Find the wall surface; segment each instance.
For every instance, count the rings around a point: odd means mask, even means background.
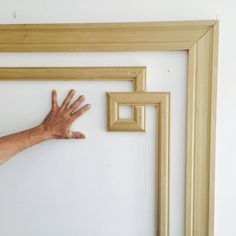
[[[235,67],[236,39],[235,24],[236,20],[235,9],[235,1],[231,0],[201,0],[197,1],[191,0],[178,0],[174,1],[168,0],[164,1],[156,0],[123,0],[115,1],[103,0],[97,1],[87,0],[47,1],[11,0],[5,1],[1,0],[0,17],[0,23],[38,23],[61,22],[111,22],[177,20],[220,19],[220,37],[218,95],[216,162],[216,183],[215,236],[231,236],[236,235],[234,220],[236,205],[234,201],[236,197],[236,189],[233,187],[236,180],[235,167],[236,162],[235,157],[236,156],[235,143],[236,128],[234,123],[236,119],[236,112],[234,108],[236,104],[236,100]]]
[[[80,130],[86,134],[87,139],[82,141],[74,140],[55,140],[35,146],[21,153],[0,167],[0,235],[13,236],[69,235],[98,236],[132,236],[155,235],[155,142],[155,107],[149,107],[147,111],[146,132],[106,132],[106,115],[105,92],[110,91],[132,91],[131,82],[103,81],[0,81],[0,110],[2,115],[0,119],[0,135],[11,133],[37,125],[44,117],[50,108],[50,92],[54,87],[58,91],[60,103],[70,88],[75,88],[78,94],[84,94],[92,107],[90,111],[75,122],[72,128]],[[170,168],[171,198],[170,223],[171,235],[183,235],[184,227],[184,189],[185,161],[186,97],[187,54],[183,51],[178,52],[107,53],[98,53],[22,54],[0,54],[0,66],[143,66],[147,66],[147,91],[170,91],[172,99],[171,112],[171,155]],[[124,109],[123,115],[130,115]]]

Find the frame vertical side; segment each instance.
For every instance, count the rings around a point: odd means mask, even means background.
[[[218,50],[219,28],[219,22],[217,22],[213,27],[213,31],[212,58],[212,64],[211,66],[212,70],[211,91],[211,108],[210,113],[211,111],[210,118],[210,145],[209,156],[210,160],[209,167],[209,200],[209,215],[208,230],[208,234],[209,236],[213,236],[214,234],[214,202],[215,196],[214,198],[215,192],[215,150],[216,128],[216,113],[217,91],[217,79],[218,57]]]
[[[162,101],[159,105],[159,113],[157,110],[157,117],[158,125],[157,130],[158,140],[158,151],[157,155],[158,165],[158,207],[159,211],[158,226],[159,233],[156,235],[161,236],[169,236],[169,155],[170,125],[170,94],[166,94],[166,95]]]
[[[157,120],[156,133],[157,140],[156,145],[157,149],[156,156],[156,177],[157,181],[156,196],[156,236],[169,236],[169,175],[170,143],[169,145],[170,139],[170,93],[164,92],[135,92],[131,93],[123,92],[107,93],[107,99],[115,101],[112,103],[108,102],[108,111],[114,111],[114,106],[121,104],[156,105],[157,110],[156,115],[157,113],[156,122]]]
[[[195,112],[196,92],[195,94],[196,86],[196,76],[197,70],[196,66],[197,58],[197,45],[195,44],[188,52],[188,76],[187,87],[188,85],[187,92],[188,90],[187,99],[187,122],[186,145],[186,169],[185,186],[186,184],[185,191],[185,199],[186,197],[185,204],[185,236],[193,236],[193,220],[194,210],[193,206],[194,194],[194,154],[195,120]]]
[[[211,136],[214,129],[212,126],[215,119],[215,109],[213,108],[214,100],[212,92],[212,86],[214,87],[212,64],[216,59],[216,55],[214,55],[213,50],[214,45],[213,43],[214,29],[213,27],[197,42],[197,72],[196,85],[195,126],[195,139],[194,143],[195,147],[194,170],[194,184],[193,189],[194,193],[193,200],[193,208],[194,212],[193,219],[193,236],[209,236],[212,232],[210,224],[213,225],[213,220],[212,216],[214,197],[214,182],[213,180],[214,174],[211,170],[214,163],[214,158],[211,145],[214,143]]]

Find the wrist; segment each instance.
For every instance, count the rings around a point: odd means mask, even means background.
[[[42,140],[43,141],[49,140],[54,138],[52,134],[45,128],[44,124],[41,124],[35,127],[34,128],[35,132]]]

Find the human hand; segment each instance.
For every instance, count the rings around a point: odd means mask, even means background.
[[[71,132],[70,128],[73,122],[84,113],[92,106],[89,104],[84,105],[81,109],[77,109],[80,105],[85,99],[86,98],[82,95],[74,102],[69,107],[69,104],[73,97],[75,93],[75,90],[71,89],[61,106],[58,105],[57,98],[57,94],[56,90],[52,90],[52,106],[51,110],[43,121],[40,126],[42,127],[49,138],[63,139],[68,139],[72,138],[77,139],[81,139],[86,138],[84,134],[80,132]]]

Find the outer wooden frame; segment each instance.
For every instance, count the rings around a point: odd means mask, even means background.
[[[186,195],[185,236],[213,236],[214,202],[215,128],[216,100],[217,55],[218,53],[218,21],[212,21],[193,21],[171,22],[153,22],[131,23],[67,24],[29,25],[0,25],[0,52],[92,52],[121,51],[148,51],[171,50],[187,50],[188,54],[188,82],[187,115],[186,174]]]

